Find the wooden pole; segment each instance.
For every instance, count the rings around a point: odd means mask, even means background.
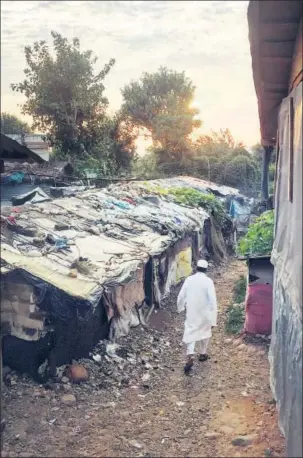
[[[266,202],[268,202],[269,195],[268,184],[268,175],[270,158],[273,147],[271,146],[265,146],[264,148],[263,146],[262,165],[262,179],[261,188],[262,200]]]

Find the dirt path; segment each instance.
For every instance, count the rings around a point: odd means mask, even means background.
[[[70,387],[59,384],[52,390],[45,390],[24,377],[11,376],[10,387],[4,391],[4,411],[7,422],[2,456],[87,456],[98,457],[113,456],[242,457],[283,456],[284,443],[277,426],[277,420],[268,381],[269,368],[265,346],[257,347],[229,339],[224,333],[225,311],[231,300],[233,284],[246,269],[243,263],[234,261],[227,267],[212,273],[216,286],[219,305],[219,317],[218,326],[213,335],[209,361],[196,364],[192,376],[185,377],[182,371],[184,358],[181,343],[184,317],[176,314],[175,306],[177,290],[173,292],[162,310],[152,317],[150,330],[135,328],[127,338],[122,339],[119,362],[110,362],[118,372],[116,379],[110,372],[99,369],[98,375],[84,385]],[[63,389],[75,397],[69,406],[62,402]],[[245,435],[241,445],[233,445],[231,441]],[[123,366],[123,356],[129,358],[129,365]]]

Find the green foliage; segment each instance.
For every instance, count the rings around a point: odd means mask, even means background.
[[[190,136],[194,128],[200,127],[201,122],[195,118],[199,111],[191,106],[194,97],[195,89],[190,79],[185,76],[184,72],[180,73],[161,67],[156,73],[144,73],[139,81],[133,81],[121,90],[124,101],[122,107],[123,112],[129,117],[135,126],[146,129],[151,134],[154,147],[160,149],[162,153],[157,161],[164,162],[169,159],[180,160],[189,150],[191,145]]]
[[[254,224],[250,225],[247,232],[245,236],[239,240],[237,250],[238,254],[243,256],[250,255],[270,255],[272,249],[273,243],[274,221],[274,210],[264,212],[261,216],[259,216],[256,220]]]
[[[226,213],[222,204],[214,195],[210,194],[206,194],[194,189],[185,187],[171,188],[165,189],[158,187],[153,187],[149,189],[155,193],[164,196],[168,196],[174,199],[174,201],[180,204],[192,207],[201,207],[205,209],[209,214],[213,215],[217,222],[222,226],[224,222],[227,217]]]
[[[117,175],[117,169],[116,165],[112,160],[107,157],[105,157],[101,160],[87,154],[80,159],[76,159],[73,163],[74,169],[75,167],[76,172],[80,178],[86,178],[86,173],[87,171],[94,174],[99,177],[109,177]]]
[[[230,334],[236,334],[240,333],[243,328],[244,323],[245,319],[245,311],[243,306],[235,306],[231,305],[228,309],[227,312],[227,316],[225,324],[225,331]]]
[[[76,38],[70,43],[58,33],[52,31],[53,45],[53,53],[45,41],[35,42],[32,47],[26,45],[25,54],[27,67],[24,71],[25,77],[23,82],[11,85],[12,89],[25,95],[26,101],[23,107],[23,113],[33,116],[34,128],[46,133],[51,141],[58,144],[64,152],[78,152],[89,148],[95,141],[98,132],[103,121],[108,101],[104,96],[104,86],[102,82],[114,64],[114,59],[110,60],[98,74],[94,74],[94,68],[97,58],[92,56],[92,51],[80,51],[80,41]]]
[[[256,195],[260,188],[261,176],[261,169],[259,164],[249,152],[244,147],[242,143],[236,142],[229,130],[225,129],[218,132],[214,132],[210,135],[206,135],[200,136],[196,142],[191,145],[190,151],[179,160],[176,160],[172,157],[168,155],[164,148],[156,147],[151,148],[149,154],[149,161],[143,164],[146,168],[143,176],[157,176],[161,177],[183,175],[189,175],[215,182],[219,184],[239,188],[244,194]]]
[[[261,176],[261,170],[260,165],[256,159],[247,151],[242,143],[235,141],[229,129],[221,130],[218,132],[212,132],[211,135],[204,135],[199,137],[195,144],[194,151],[193,162],[203,177],[211,181],[229,186],[238,188],[245,193],[254,193],[259,189]]]
[[[275,180],[275,169],[276,167],[274,163],[271,163],[269,166],[269,182],[274,182]]]
[[[261,169],[258,163],[254,158],[244,147],[242,143],[236,142],[228,129],[218,131],[208,135],[200,136],[196,142],[192,144],[190,150],[179,160],[177,160],[167,154],[164,148],[158,147],[154,147],[150,148],[147,162],[143,159],[138,162],[142,165],[141,169],[145,176],[152,176],[165,177],[181,175],[188,175],[214,182],[219,184],[238,188],[245,194],[256,196],[260,188],[261,176]],[[138,168],[136,168],[135,174],[138,175]]]
[[[102,169],[107,170],[106,175],[119,173],[128,171],[133,155],[134,157],[135,147],[136,133],[131,126],[119,113],[112,117],[106,116],[103,121],[98,132],[96,132],[95,140],[88,153],[102,163]]]
[[[247,285],[247,279],[244,277],[246,276],[241,275],[241,277],[236,282],[233,289],[233,299],[234,303],[239,304],[243,303],[245,300]]]
[[[252,147],[252,155],[253,157],[258,163],[261,169],[262,162],[263,150],[263,149],[262,145],[259,143],[253,146]]]
[[[129,169],[131,159],[134,154],[137,134],[128,118],[119,112],[112,116],[108,116],[106,112],[108,101],[104,94],[104,89],[103,81],[115,63],[114,59],[110,60],[99,73],[95,74],[94,69],[97,59],[90,50],[81,52],[80,43],[77,38],[70,42],[56,32],[52,32],[54,54],[45,41],[36,42],[32,47],[26,46],[25,53],[27,67],[24,72],[26,76],[23,82],[16,84],[12,84],[12,89],[25,95],[26,101],[23,107],[23,112],[32,116],[34,120],[34,127],[42,132],[46,133],[47,139],[51,141],[55,152],[54,157],[62,159],[69,157],[75,161],[75,167],[81,169],[88,168],[94,170],[99,174],[108,175],[124,172]]]
[[[156,176],[159,176],[159,173],[157,169],[157,163],[156,158],[153,152],[149,152],[143,156],[139,157],[140,156],[136,156],[133,158],[132,167],[132,172],[134,176],[144,178],[152,178]]]
[[[226,158],[226,162],[223,167],[220,178],[220,181],[224,183],[229,186],[241,188],[245,192],[247,192],[249,187],[251,187],[253,183],[260,184],[260,171],[257,166],[253,158],[252,158],[247,151],[246,154],[232,154]]]
[[[235,283],[233,289],[233,304],[230,305],[227,310],[227,316],[225,324],[225,331],[230,334],[236,334],[240,333],[243,328],[244,323],[245,319],[245,308],[243,304],[245,300],[247,284],[246,278],[242,274],[239,279]]]
[[[29,125],[25,122],[21,121],[17,116],[9,114],[9,113],[5,112],[1,113],[1,133],[6,134],[16,134],[18,135],[31,133],[31,129]]]

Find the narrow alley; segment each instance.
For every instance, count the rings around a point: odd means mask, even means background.
[[[18,456],[22,457],[41,456],[75,457],[86,456],[103,457],[114,456],[241,457],[284,456],[284,440],[278,428],[276,412],[269,385],[268,343],[261,339],[248,343],[225,333],[225,320],[227,307],[232,302],[232,287],[242,274],[247,275],[244,262],[234,261],[210,273],[215,282],[219,307],[218,327],[214,330],[210,350],[210,359],[203,363],[197,362],[190,378],[183,375],[184,354],[181,344],[184,316],[176,314],[176,299],[178,288],[173,291],[162,309],[151,317],[148,330],[141,327],[133,329],[130,335],[119,340],[118,357],[109,363],[124,370],[121,378],[115,383],[110,371],[104,374],[104,368],[94,363],[97,370],[88,382],[79,385],[65,386],[58,384],[47,390],[34,384],[29,378],[8,374],[9,386],[5,387],[3,395],[5,417],[7,422],[2,456]],[[124,369],[126,358],[131,370]]]

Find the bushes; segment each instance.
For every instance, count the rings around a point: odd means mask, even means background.
[[[174,187],[165,189],[158,186],[150,187],[147,182],[146,185],[147,189],[156,194],[172,198],[177,203],[192,207],[200,207],[204,208],[206,212],[213,216],[220,226],[222,227],[227,218],[228,218],[223,205],[214,195],[210,194],[203,193],[197,190],[190,188],[184,187],[172,188]]]
[[[269,210],[271,211],[267,211],[257,218],[254,224],[250,225],[247,232],[245,236],[240,239],[237,249],[238,254],[245,256],[253,256],[270,255],[273,245],[274,219],[274,210]]]
[[[230,305],[227,312],[227,317],[225,325],[225,331],[230,334],[236,334],[240,333],[243,328],[244,323],[245,319],[245,311],[243,306],[235,305],[237,306],[231,305]]]
[[[247,285],[247,280],[242,274],[241,277],[237,281],[234,286],[233,291],[233,299],[234,303],[239,304],[243,303],[245,300]]]
[[[242,275],[236,282],[233,288],[233,304],[230,305],[227,310],[227,318],[225,324],[225,331],[230,334],[236,334],[240,333],[243,328],[244,323],[245,319],[245,308],[243,304],[245,300],[247,284],[246,278]]]
[[[213,215],[217,222],[222,225],[226,217],[226,213],[222,204],[214,195],[210,194],[205,194],[197,190],[189,188],[181,187],[183,188],[175,188],[169,189],[169,194],[171,194],[178,203],[194,207],[201,207],[205,209],[209,214]]]

